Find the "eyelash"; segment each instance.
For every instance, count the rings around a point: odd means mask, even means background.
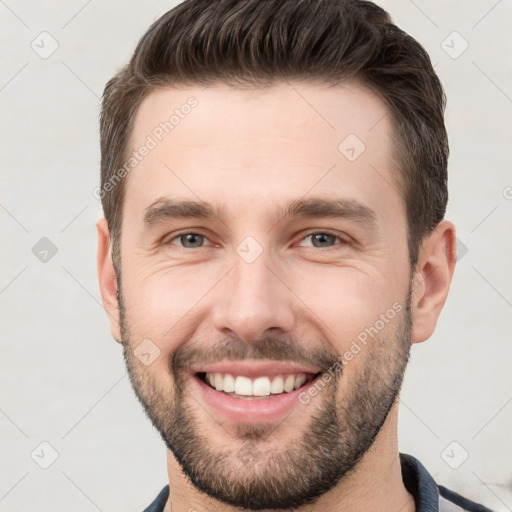
[[[308,248],[315,249],[334,249],[341,245],[347,245],[349,242],[337,233],[329,230],[323,230],[319,231],[313,231],[308,233],[301,238],[300,243],[306,239],[315,235],[325,235],[332,236],[338,240],[338,243],[332,246],[326,247],[324,248],[320,247],[308,246]]]
[[[339,245],[348,245],[350,242],[343,238],[338,234],[332,231],[328,230],[313,231],[306,234],[301,238],[299,242],[301,242],[310,237],[321,234],[335,237],[339,242],[333,246],[325,247],[324,248],[320,247],[309,246],[306,248],[315,249],[323,249],[323,250],[336,248]],[[186,231],[177,234],[171,239],[167,242],[164,243],[164,245],[175,245],[171,243],[175,240],[190,234],[202,236],[207,240],[209,240],[207,236],[200,233],[196,231]],[[195,248],[189,248],[178,245],[178,247],[186,250],[190,250]],[[194,249],[203,248],[207,246],[201,246]]]

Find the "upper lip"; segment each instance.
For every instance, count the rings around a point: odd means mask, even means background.
[[[272,361],[266,362],[244,360],[246,361],[226,361],[209,364],[196,367],[191,372],[192,374],[203,373],[214,373],[231,374],[237,376],[255,377],[262,376],[267,376],[272,377],[277,375],[306,373],[315,374],[321,372],[321,369],[316,367],[299,365],[289,362]]]

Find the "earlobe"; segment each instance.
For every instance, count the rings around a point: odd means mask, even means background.
[[[441,221],[429,236],[424,239],[419,251],[418,261],[412,283],[412,307],[413,313],[412,342],[416,343],[424,341],[432,335],[447,297],[456,262],[456,248],[455,227],[451,222]]]
[[[109,230],[107,222],[105,218],[101,218],[97,223],[98,244],[97,253],[97,267],[99,283],[103,304],[108,316],[110,323],[112,335],[116,341],[121,342],[121,338],[119,318],[119,306],[117,298],[117,283],[116,274],[111,255]]]

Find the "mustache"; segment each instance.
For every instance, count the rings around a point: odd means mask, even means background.
[[[247,342],[236,338],[225,338],[209,344],[204,340],[194,340],[181,346],[170,355],[170,368],[175,376],[182,374],[199,365],[216,363],[222,361],[239,361],[247,359],[262,360],[284,361],[301,365],[313,364],[326,371],[339,361],[340,356],[324,339],[309,348],[296,339],[284,336],[277,337],[273,336],[268,336],[256,341]]]

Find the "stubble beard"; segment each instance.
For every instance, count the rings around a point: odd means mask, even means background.
[[[210,430],[222,429],[203,409],[190,394],[184,374],[192,360],[201,358],[201,350],[183,346],[170,355],[169,370],[174,382],[172,396],[159,384],[155,375],[134,356],[128,321],[120,292],[119,296],[123,354],[133,388],[147,415],[180,465],[183,472],[197,489],[212,498],[230,506],[252,510],[291,510],[314,503],[318,498],[334,487],[354,469],[375,440],[399,394],[410,353],[412,316],[411,311],[411,291],[392,335],[385,337],[378,335],[365,346],[366,363],[349,383],[343,381],[343,369],[304,407],[304,414],[299,417],[295,410],[279,424],[227,425],[220,434],[231,436],[233,442],[220,449],[212,446]],[[268,337],[259,343],[245,344],[239,340],[227,340],[209,353],[235,360],[246,358],[285,359],[284,354],[293,352],[289,360],[294,361],[293,353],[323,368],[339,359],[338,355],[324,348],[306,352],[296,343]],[[268,450],[268,444],[286,429],[293,422],[293,432],[303,431],[290,442],[286,443],[277,438],[279,449]]]

